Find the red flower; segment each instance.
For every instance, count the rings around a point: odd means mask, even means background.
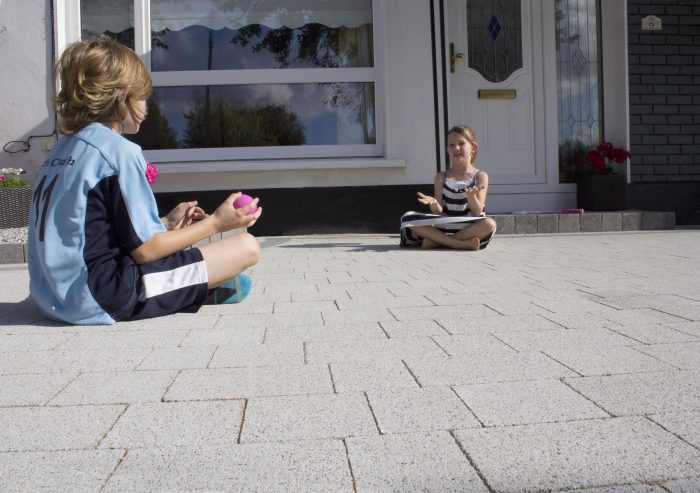
[[[588,152],[585,157],[585,158],[593,169],[604,169],[606,164],[605,158],[598,152],[594,150]]]
[[[614,162],[619,164],[624,163],[627,159],[631,158],[631,153],[624,149],[614,147],[612,143],[608,142],[602,142],[597,145],[596,148],[588,152],[583,158],[589,163],[586,172],[596,174],[614,174],[615,170],[612,164]]]

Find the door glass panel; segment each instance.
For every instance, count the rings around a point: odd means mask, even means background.
[[[107,35],[134,50],[134,0],[80,0],[81,39],[86,40],[96,39],[99,35]]]
[[[212,86],[156,87],[149,101],[149,113],[138,134],[128,137],[146,150],[163,149],[210,148],[228,147],[372,144],[376,143],[374,123],[375,117],[374,85],[370,83],[305,83],[301,84],[271,84]]]
[[[522,47],[521,7],[519,0],[467,0],[468,66],[477,71],[487,80],[491,82],[501,82],[505,80],[515,71],[523,66]]]
[[[601,116],[600,51],[597,24],[597,0],[556,0],[556,29],[559,139],[559,170],[560,182],[574,182],[577,178],[577,172],[581,167],[585,153],[598,143],[602,134]]]
[[[373,66],[373,43],[372,4],[371,0],[241,0],[151,0],[152,71],[252,69],[367,67]]]

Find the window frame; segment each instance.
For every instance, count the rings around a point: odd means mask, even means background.
[[[146,159],[167,167],[170,162],[175,170],[191,164],[193,171],[220,170],[225,169],[236,170],[238,161],[245,168],[249,168],[251,160],[269,160],[276,163],[280,169],[285,169],[284,162],[290,162],[290,169],[298,169],[299,165],[296,161],[303,159],[330,159],[341,163],[346,159],[350,167],[356,167],[358,160],[367,160],[367,167],[387,165],[382,162],[385,155],[386,123],[385,55],[386,49],[385,29],[386,17],[386,6],[383,0],[372,0],[373,36],[373,67],[341,68],[319,68],[259,69],[192,71],[151,71],[150,0],[134,0],[134,49],[146,64],[152,77],[154,87],[181,87],[215,85],[287,84],[341,82],[361,82],[374,84],[374,113],[375,143],[354,145],[317,145],[151,150],[144,150]],[[56,16],[58,54],[68,43],[80,40],[81,33],[80,18],[80,0],[67,0],[57,3]]]

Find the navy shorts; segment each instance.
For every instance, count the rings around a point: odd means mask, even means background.
[[[197,312],[204,303],[208,293],[208,278],[206,266],[199,248],[182,250],[160,260],[143,264],[134,264],[138,271],[137,291],[138,297],[135,303],[131,304],[114,316],[115,320],[136,320],[157,317],[179,312]]]

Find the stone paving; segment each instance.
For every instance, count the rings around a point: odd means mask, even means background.
[[[700,231],[680,231],[518,236],[499,235],[484,252],[402,250],[395,235],[344,235],[261,238],[262,260],[251,272],[256,284],[250,298],[238,306],[206,306],[197,314],[182,314],[153,320],[94,327],[70,327],[44,320],[29,299],[26,265],[0,265],[0,491],[125,491],[522,492],[653,493],[700,492]]]

